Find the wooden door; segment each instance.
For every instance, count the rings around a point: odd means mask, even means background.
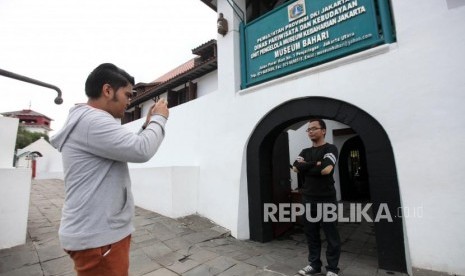
[[[290,172],[289,141],[287,132],[282,132],[277,138],[273,147],[272,158],[272,187],[273,203],[279,205],[281,203],[291,203],[291,179]],[[272,226],[273,228],[273,236],[277,237],[283,234],[292,227],[292,222],[274,222]],[[276,216],[278,219],[278,214]]]

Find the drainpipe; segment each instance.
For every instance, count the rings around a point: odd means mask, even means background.
[[[62,94],[61,90],[56,86],[37,80],[11,72],[1,69],[0,70],[0,75],[11,78],[30,83],[49,88],[56,90],[58,94],[54,101],[58,105],[63,103]]]

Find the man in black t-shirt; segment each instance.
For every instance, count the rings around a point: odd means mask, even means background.
[[[330,203],[337,206],[333,175],[338,156],[337,148],[333,145],[325,142],[326,126],[324,121],[320,119],[313,119],[309,121],[307,131],[308,135],[313,144],[312,147],[303,150],[293,165],[293,170],[304,176],[304,181],[300,190],[302,194],[302,202],[306,207],[306,213],[308,209],[307,205],[310,205],[310,214],[305,214],[304,225],[304,230],[307,240],[309,253],[308,258],[309,264],[297,272],[301,275],[313,275],[320,274],[322,263],[320,259],[321,249],[320,226],[325,234],[327,242],[326,258],[328,263],[326,267],[327,272],[326,276],[337,276],[339,271],[338,265],[341,249],[339,233],[338,233],[336,221],[324,221],[324,215],[320,213],[321,217],[320,221],[308,220],[309,217],[314,218],[318,217],[317,211],[322,211],[324,207],[317,208],[318,204]]]

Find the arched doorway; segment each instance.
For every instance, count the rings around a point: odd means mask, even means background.
[[[266,242],[273,239],[273,230],[271,222],[264,222],[263,216],[264,212],[264,203],[273,202],[271,189],[269,183],[272,183],[272,155],[274,143],[283,130],[290,125],[315,117],[337,121],[350,126],[359,136],[365,146],[369,180],[370,196],[374,213],[376,213],[381,203],[386,204],[393,215],[393,222],[385,220],[375,223],[375,230],[378,253],[378,262],[379,268],[393,271],[406,272],[406,265],[402,219],[394,216],[401,205],[396,170],[392,148],[388,137],[382,126],[369,114],[355,106],[339,100],[321,97],[308,97],[289,101],[271,110],[259,123],[252,134],[247,146],[247,172],[248,194],[250,239],[255,241]]]

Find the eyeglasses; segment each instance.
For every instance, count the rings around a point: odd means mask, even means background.
[[[306,129],[306,132],[313,132],[317,130],[321,129],[323,128],[317,128],[313,127],[315,128],[310,128]]]

